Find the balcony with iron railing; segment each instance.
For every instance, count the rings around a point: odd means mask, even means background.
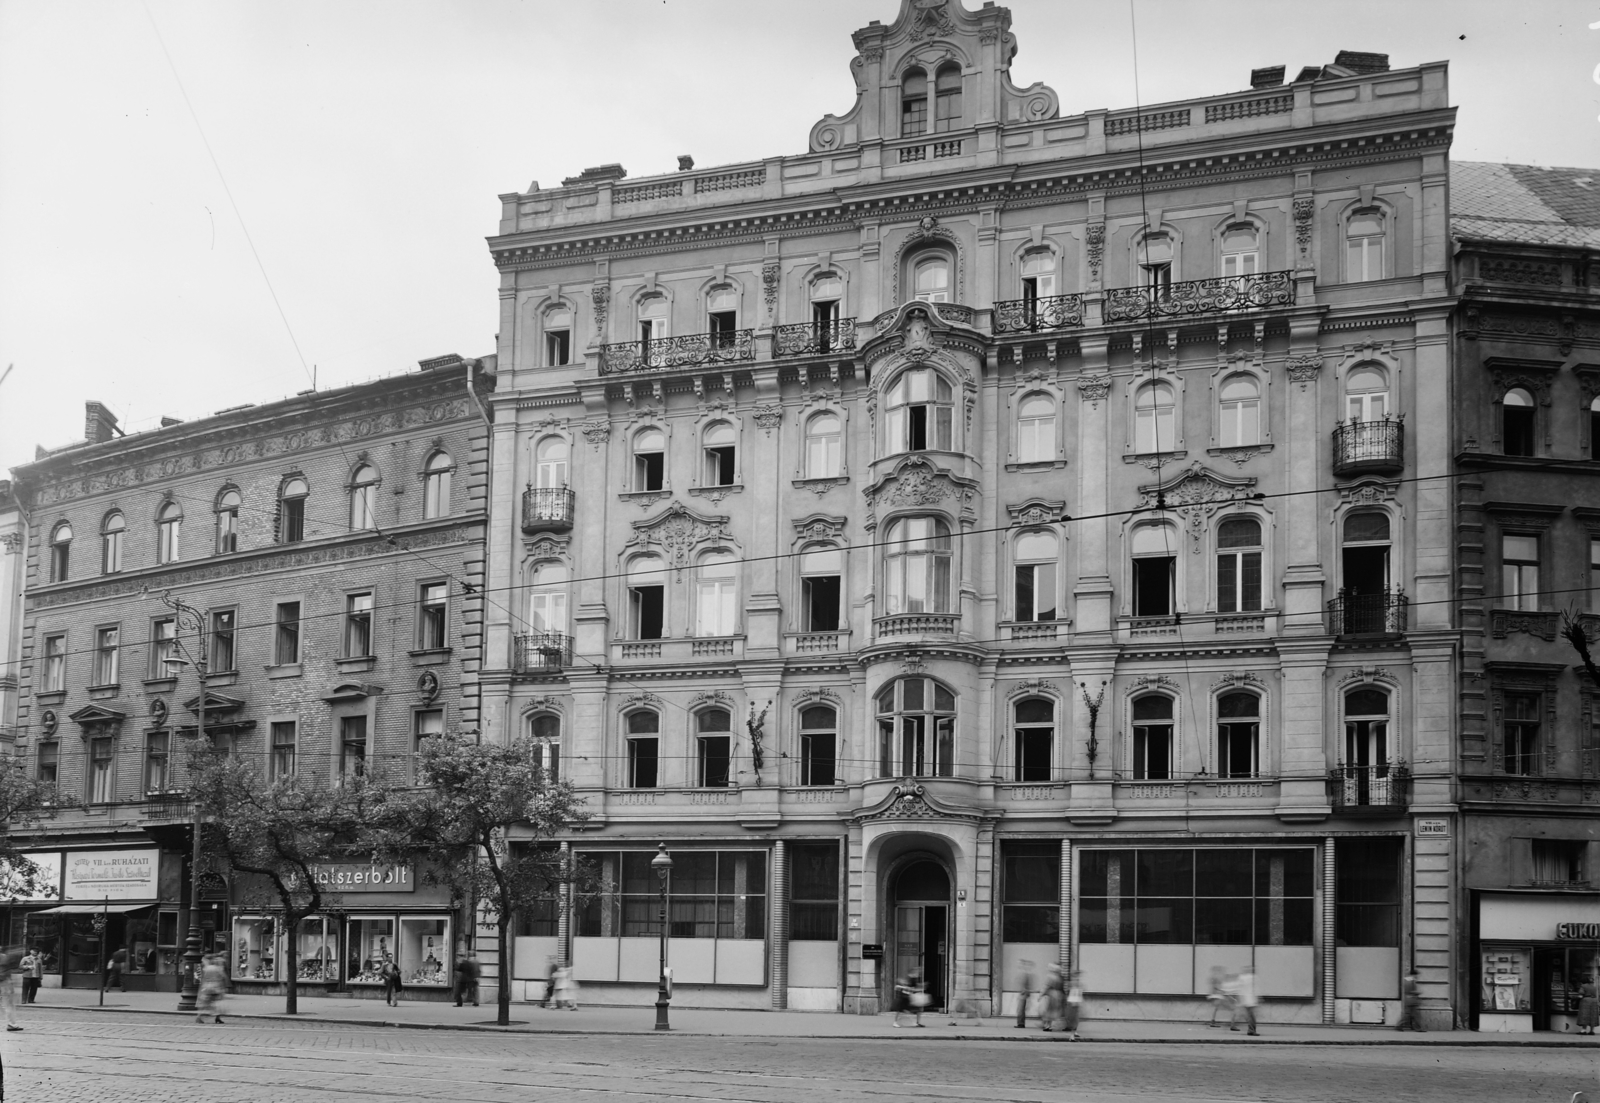
[[[845,318],[826,323],[815,322],[780,325],[775,328],[773,350],[776,357],[854,353],[856,346],[856,318]]]
[[[1403,420],[1385,418],[1380,420],[1340,422],[1333,431],[1333,468],[1336,475],[1348,475],[1362,473],[1390,473],[1402,470],[1404,459]]]
[[[1411,776],[1404,763],[1359,766],[1341,765],[1329,770],[1327,789],[1330,804],[1337,813],[1358,815],[1393,815],[1402,813],[1409,804]]]
[[[599,368],[601,374],[622,374],[684,368],[713,367],[755,360],[753,330],[745,329],[692,334],[675,337],[662,337],[601,345]]]
[[[1142,286],[1110,289],[1105,292],[1103,318],[1106,323],[1137,321],[1147,319],[1186,318],[1233,313],[1293,304],[1295,292],[1291,271],[1280,271],[1179,282],[1156,286]]]
[[[1407,600],[1402,588],[1392,588],[1376,593],[1351,593],[1345,589],[1328,602],[1329,630],[1332,635],[1346,637],[1400,635],[1407,630]]]
[[[997,301],[994,305],[992,328],[995,335],[1042,332],[1084,326],[1084,297],[1080,293],[1050,296],[1037,296],[1014,300]]]
[[[571,529],[574,523],[575,496],[571,489],[564,487],[527,487],[524,492],[522,500],[522,531],[526,534],[548,531],[566,531]]]
[[[514,661],[515,671],[520,674],[540,674],[559,673],[570,667],[573,661],[573,637],[561,633],[541,632],[516,635],[514,639],[515,648]]]

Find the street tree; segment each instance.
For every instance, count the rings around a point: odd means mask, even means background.
[[[286,937],[286,1014],[297,1014],[299,963],[297,931],[300,921],[338,903],[338,897],[315,877],[315,866],[334,860],[369,860],[384,840],[383,827],[390,808],[389,790],[371,776],[346,777],[338,785],[295,774],[275,779],[265,778],[250,760],[207,747],[190,751],[188,791],[201,833],[203,853],[243,878],[244,891],[280,913]]]
[[[570,783],[554,780],[542,766],[536,743],[524,738],[508,744],[480,743],[449,734],[423,739],[419,748],[417,781],[420,788],[411,794],[403,815],[394,819],[394,846],[407,849],[421,860],[427,879],[448,886],[456,898],[475,902],[496,924],[500,977],[497,986],[497,1023],[504,1025],[510,1022],[510,984],[509,925],[515,913],[550,900],[563,886],[580,895],[593,890],[596,879],[591,866],[550,844],[559,833],[588,818]]]
[[[44,883],[42,870],[25,855],[30,833],[59,809],[72,803],[70,799],[59,793],[53,783],[41,781],[29,774],[25,757],[0,753],[0,885],[8,898],[15,899],[54,895],[55,887]]]

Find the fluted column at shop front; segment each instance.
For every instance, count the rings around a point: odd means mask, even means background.
[[[786,848],[784,840],[776,840],[773,845],[770,901],[772,958],[771,963],[771,995],[772,1007],[777,1010],[788,1009],[789,896]]]

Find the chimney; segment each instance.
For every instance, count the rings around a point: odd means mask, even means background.
[[[1390,71],[1389,54],[1382,53],[1340,50],[1334,60],[1334,65],[1349,69],[1357,75]]]
[[[691,171],[694,167],[694,158],[690,155],[678,155],[677,159],[678,165],[678,171]]]
[[[1285,66],[1279,65],[1268,67],[1258,68],[1251,70],[1251,88],[1257,89],[1281,86],[1284,81],[1286,70]]]
[[[101,443],[111,440],[117,432],[117,418],[106,406],[98,402],[90,400],[86,404],[85,439],[92,444]]]

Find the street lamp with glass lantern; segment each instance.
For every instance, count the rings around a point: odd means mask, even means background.
[[[198,810],[191,800],[192,836],[191,865],[190,919],[183,956],[183,978],[178,1006],[179,1011],[194,1011],[197,1007],[201,961],[200,899],[201,833]],[[204,643],[207,613],[164,591],[160,599],[174,611],[180,628],[186,625],[196,630],[198,656],[190,657],[176,630],[172,642],[178,654],[162,659],[169,673],[176,677],[178,667],[189,666],[195,669],[198,679],[197,739],[203,748],[205,740],[207,676],[208,672]]]
[[[660,842],[658,852],[652,859],[650,864],[661,880],[660,936],[660,965],[655,1030],[671,1030],[668,1014],[670,996],[668,987],[667,958],[669,883],[673,862],[668,853],[665,842]]]

